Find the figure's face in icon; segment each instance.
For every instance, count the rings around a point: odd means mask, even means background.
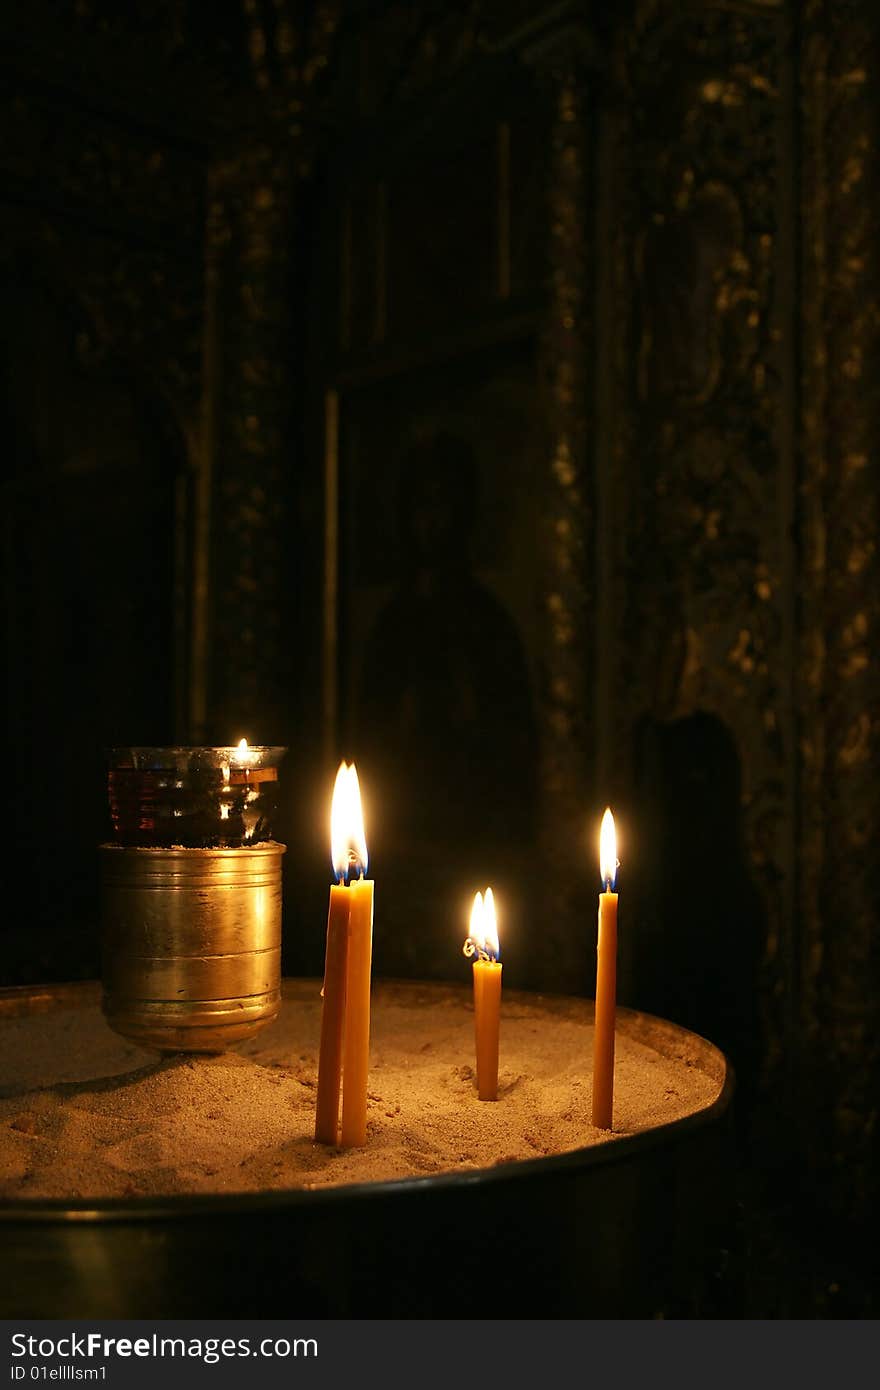
[[[461,441],[442,438],[413,452],[404,471],[402,482],[401,507],[403,538],[411,559],[421,568],[436,570],[462,567],[467,565],[470,535],[474,519],[474,484],[473,467],[468,448]]]
[[[428,563],[440,563],[456,556],[462,549],[462,520],[459,515],[459,509],[446,481],[434,478],[422,481],[414,490],[413,504],[410,516],[410,535],[414,550],[419,559]]]

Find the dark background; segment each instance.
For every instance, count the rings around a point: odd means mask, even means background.
[[[878,14],[870,0],[594,4],[434,3],[34,0],[4,7],[0,51],[0,274],[7,688],[2,984],[96,976],[99,972],[95,846],[108,833],[102,750],[114,744],[284,743],[285,971],[319,973],[327,902],[329,790],[341,755],[358,761],[377,893],[376,971],[461,979],[460,944],[472,891],[491,882],[501,904],[506,981],[529,988],[592,992],[599,818],[610,801],[621,833],[621,1000],[698,1029],[729,1052],[738,1071],[739,1226],[717,1272],[722,1317],[875,1317],[878,1061],[878,471]]]

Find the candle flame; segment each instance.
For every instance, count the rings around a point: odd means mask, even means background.
[[[493,892],[490,886],[486,891],[483,904],[482,923],[482,929],[485,946],[491,957],[497,960],[500,954],[500,948],[497,927],[497,919]]]
[[[600,835],[600,873],[602,881],[608,891],[612,889],[615,882],[618,865],[616,835],[614,820],[610,808],[606,808],[601,824]]]
[[[342,761],[337,773],[331,807],[331,857],[335,876],[338,882],[366,876],[368,858],[359,785],[355,765]]]
[[[470,915],[469,933],[463,948],[465,956],[476,956],[481,959],[493,962],[499,960],[500,952],[494,896],[491,888],[487,888],[484,896],[481,892],[476,892]]]
[[[242,766],[250,764],[252,762],[254,755],[253,751],[249,748],[248,742],[246,738],[242,738],[237,745],[232,754],[231,761],[237,766]]]
[[[471,911],[469,925],[469,937],[475,941],[482,940],[482,928],[483,898],[482,893],[478,891],[475,895]]]

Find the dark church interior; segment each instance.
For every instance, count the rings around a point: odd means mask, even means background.
[[[592,830],[609,804],[621,827],[619,1004],[674,1021],[721,1047],[736,1073],[720,1229],[687,1294],[653,1316],[743,1319],[864,1319],[878,1316],[880,777],[877,415],[880,398],[880,9],[870,0],[561,0],[227,0],[35,0],[3,8],[0,250],[8,763],[1,985],[12,992],[101,977],[97,846],[109,837],[106,750],[120,746],[283,745],[277,837],[284,845],[283,975],[317,978],[324,968],[329,788],[341,757],[358,762],[377,889],[372,968],[376,977],[462,981],[462,901],[489,877],[505,905],[505,988],[593,997],[599,874]]]

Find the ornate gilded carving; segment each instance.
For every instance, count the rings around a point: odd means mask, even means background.
[[[213,486],[211,504],[210,551],[212,610],[208,702],[218,734],[225,729],[229,738],[243,722],[260,726],[243,731],[254,741],[271,741],[285,731],[284,699],[289,668],[284,632],[286,527],[288,519],[284,450],[288,403],[283,384],[290,373],[289,311],[288,298],[291,168],[266,145],[260,144],[214,171],[208,256],[214,332],[218,334],[210,407]]]
[[[779,6],[676,7],[654,0],[640,7],[621,49],[627,101],[616,115],[615,184],[625,223],[613,265],[618,306],[629,306],[614,350],[616,511],[633,549],[617,558],[617,587],[629,594],[617,687],[620,746],[642,712],[662,721],[708,710],[734,733],[744,778],[742,811],[753,875],[760,888],[768,927],[761,991],[768,1050],[763,1083],[802,1117],[814,1171],[847,1175],[833,1186],[849,1216],[865,1217],[876,1190],[877,1074],[875,916],[879,898],[877,761],[878,675],[870,654],[877,646],[877,470],[870,465],[876,413],[866,383],[878,357],[876,98],[870,76],[879,20],[862,0],[840,6],[813,0],[803,6],[797,92],[787,86],[787,17]],[[794,205],[789,171],[796,121],[801,133],[800,205]],[[804,229],[797,303],[791,264],[798,223]]]
[[[585,89],[576,61],[556,59],[542,60],[554,88],[555,113],[552,134],[548,219],[549,241],[548,303],[541,338],[541,365],[546,401],[548,471],[542,509],[543,540],[544,648],[541,691],[541,844],[547,921],[566,925],[579,918],[574,900],[580,883],[573,869],[583,859],[587,787],[587,754],[592,739],[589,655],[594,637],[590,616],[592,529],[587,473],[589,389],[587,346],[592,318],[589,292],[587,210],[587,118]],[[578,979],[587,985],[590,956],[587,933],[561,929],[547,933],[548,979]]]
[[[321,122],[318,112],[326,97],[321,88],[331,75],[330,66],[340,21],[340,0],[318,0],[307,17],[292,0],[242,0],[253,81],[260,95],[263,115],[275,126],[275,139],[285,146],[301,172],[305,172],[314,153]],[[306,103],[310,109],[306,120]]]
[[[617,328],[612,452],[617,462],[614,514],[628,541],[616,554],[616,589],[626,593],[618,652],[617,746],[625,763],[635,724],[644,716],[663,722],[701,712],[715,715],[735,736],[743,776],[742,807],[748,849],[766,910],[765,1019],[774,1057],[783,1053],[783,1015],[768,1003],[785,988],[783,962],[789,951],[791,873],[785,827],[793,802],[785,649],[791,638],[791,597],[785,593],[791,518],[786,515],[780,425],[786,406],[781,340],[786,309],[778,269],[790,229],[779,226],[782,26],[770,7],[683,7],[653,3],[642,6],[620,52],[624,104],[616,117],[616,205],[623,219],[616,260]]]
[[[880,576],[878,570],[877,394],[867,386],[877,368],[880,291],[877,256],[880,216],[876,141],[878,101],[872,77],[878,42],[878,17],[873,7],[855,0],[840,5],[812,0],[805,6],[800,108],[803,127],[803,330],[800,614],[798,706],[801,764],[799,836],[803,999],[802,1024],[813,1045],[809,1056],[810,1100],[820,1119],[813,1133],[814,1162],[838,1179],[831,1188],[846,1205],[842,1214],[863,1223],[876,1203],[880,1033],[877,1026],[876,914],[880,895],[880,795],[877,774],[880,678],[875,654],[880,644]]]
[[[210,552],[202,557],[202,569],[210,568],[211,617],[203,603],[203,709],[226,738],[243,720],[255,723],[254,738],[283,741],[289,730],[288,700],[293,657],[286,620],[290,602],[287,559],[291,533],[289,431],[293,351],[289,286],[297,182],[309,165],[317,123],[304,127],[302,116],[306,96],[317,101],[338,24],[338,3],[317,4],[307,30],[297,9],[285,0],[269,5],[243,0],[253,80],[261,96],[262,129],[228,151],[212,170],[207,249],[208,310],[212,326],[205,350],[210,366],[205,462],[213,482],[202,489],[203,531],[210,532]]]

